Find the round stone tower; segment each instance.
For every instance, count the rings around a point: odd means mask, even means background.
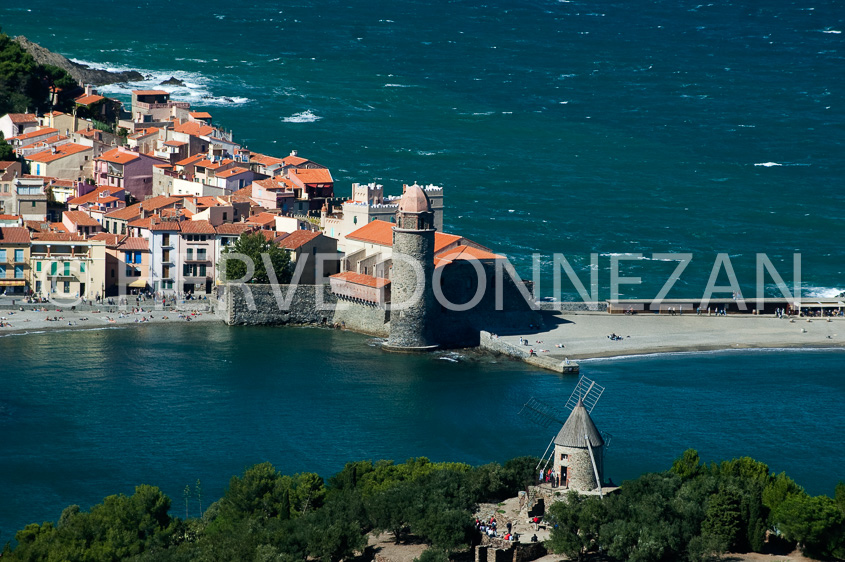
[[[555,438],[554,463],[554,470],[560,477],[561,486],[565,485],[576,491],[591,491],[597,489],[603,481],[603,465],[604,441],[581,400],[577,404]]]
[[[427,351],[438,347],[433,337],[432,322],[436,307],[431,281],[434,267],[434,214],[426,194],[418,185],[406,186],[396,214],[396,225],[393,229],[393,248],[391,282],[390,334],[384,350],[405,352]]]

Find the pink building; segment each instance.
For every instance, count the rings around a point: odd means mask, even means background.
[[[162,161],[142,153],[136,152],[123,147],[119,147],[105,153],[94,161],[94,178],[96,184],[114,186],[123,188],[139,201],[152,194],[152,170],[154,165],[163,163]]]

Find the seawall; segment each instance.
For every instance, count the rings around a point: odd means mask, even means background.
[[[527,363],[535,366],[560,373],[569,374],[578,374],[580,367],[576,362],[547,356],[529,355],[529,347],[522,348],[486,331],[480,331],[480,347],[492,352],[505,355],[522,360]]]
[[[296,325],[335,326],[379,337],[387,337],[389,330],[389,312],[376,306],[339,299],[331,291],[329,285],[280,285],[275,288],[269,285],[258,285],[246,284],[225,286],[223,298],[225,305],[220,318],[228,325]]]

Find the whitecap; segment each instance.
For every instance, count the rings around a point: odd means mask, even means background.
[[[754,166],[771,167],[779,166],[783,166],[783,164],[775,162],[766,162],[762,163],[755,163]]]
[[[384,87],[399,88],[407,88],[414,87],[413,85],[401,84],[393,83],[389,83],[384,85]]]
[[[322,118],[314,113],[310,110],[305,110],[307,111],[297,113],[282,119],[283,122],[292,123],[307,123],[314,122]]]
[[[832,34],[841,34],[842,32],[841,30],[827,29],[826,30],[822,30],[823,33]]]
[[[801,290],[804,297],[828,299],[837,298],[845,294],[845,288],[814,287],[806,287]]]

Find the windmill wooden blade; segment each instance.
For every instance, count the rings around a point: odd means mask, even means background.
[[[546,428],[553,424],[562,425],[565,417],[557,410],[551,406],[532,397],[523,406],[519,413],[541,427]]]
[[[567,409],[572,410],[580,400],[590,414],[604,391],[604,387],[598,384],[584,376],[582,376],[579,380],[576,386],[569,398],[566,404]]]

